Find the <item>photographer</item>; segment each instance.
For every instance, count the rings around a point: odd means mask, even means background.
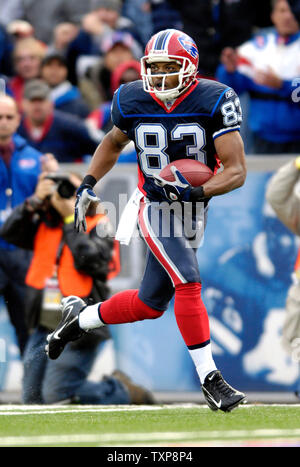
[[[87,233],[75,233],[74,222],[75,191],[81,182],[81,177],[75,174],[61,175],[56,173],[53,175],[43,172],[40,177],[34,194],[14,210],[2,228],[1,235],[8,241],[20,247],[33,250],[32,260],[26,276],[27,291],[26,306],[26,315],[31,335],[25,350],[24,360],[23,403],[37,404],[75,401],[82,404],[115,404],[134,403],[151,401],[149,393],[135,385],[124,375],[118,371],[98,382],[93,382],[86,380],[99,350],[99,344],[111,337],[107,327],[86,334],[79,343],[71,343],[65,353],[57,361],[50,361],[44,352],[44,348],[47,334],[55,328],[61,317],[59,305],[63,295],[78,295],[91,303],[106,299],[109,291],[106,283],[112,262],[114,243],[109,222],[105,214],[96,214],[94,205],[87,218]]]
[[[266,193],[266,198],[273,208],[281,222],[296,235],[300,236],[300,157],[290,161],[280,168],[272,177],[268,185]],[[287,294],[285,319],[283,327],[282,342],[283,347],[292,358],[299,362],[300,348],[300,250],[295,264],[295,268],[293,276],[293,282],[289,289]],[[295,390],[296,396],[300,397],[300,380],[299,378]]]
[[[41,169],[44,163],[42,159],[46,159],[42,154],[32,147],[22,138],[16,132],[20,122],[20,117],[15,100],[6,94],[0,93],[0,226],[5,222],[12,210],[34,192]],[[19,352],[22,357],[28,337],[28,333],[24,317],[24,297],[25,291],[24,280],[30,260],[30,252],[20,249],[0,237],[0,296],[3,296],[9,317],[16,333]]]

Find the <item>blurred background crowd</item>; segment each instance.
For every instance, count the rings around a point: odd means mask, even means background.
[[[199,49],[199,77],[220,80],[235,88],[242,98],[245,119],[243,129],[247,153],[284,153],[300,151],[300,118],[298,104],[297,79],[300,75],[299,26],[295,14],[299,8],[298,1],[214,0],[198,0],[189,4],[176,0],[88,0],[84,2],[67,0],[0,0],[0,75],[5,82],[6,92],[14,98],[22,115],[18,133],[35,148],[43,153],[52,153],[61,162],[85,161],[111,127],[110,104],[114,91],[123,83],[138,79],[140,75],[139,60],[151,35],[165,28],[176,28],[184,31],[196,41]],[[119,161],[135,161],[135,154],[127,151]]]

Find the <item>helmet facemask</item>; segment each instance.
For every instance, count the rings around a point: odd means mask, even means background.
[[[141,74],[143,81],[144,90],[149,93],[153,93],[162,101],[166,101],[175,99],[185,91],[192,83],[195,77],[197,71],[196,68],[188,58],[169,55],[167,56],[163,54],[158,55],[149,53],[151,54],[142,57],[141,62]],[[181,65],[180,71],[173,73],[151,74],[151,70],[150,65],[157,62],[175,62]],[[169,89],[165,89],[165,82],[168,76],[178,76],[178,84],[176,87]],[[155,88],[153,82],[153,77],[158,78],[162,78],[162,86],[160,90]]]

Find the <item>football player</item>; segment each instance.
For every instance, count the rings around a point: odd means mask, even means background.
[[[104,302],[89,306],[81,299],[73,296],[64,298],[62,304],[62,320],[58,327],[47,339],[46,351],[51,359],[58,358],[67,342],[78,338],[87,330],[105,325],[134,322],[139,320],[159,318],[168,307],[169,302],[175,293],[175,313],[177,324],[195,365],[206,401],[212,410],[230,411],[245,400],[245,394],[234,389],[224,380],[213,359],[211,348],[208,315],[201,297],[201,283],[194,240],[194,228],[190,233],[183,226],[185,218],[167,209],[169,203],[175,202],[185,206],[193,206],[189,211],[193,226],[197,225],[199,213],[195,206],[202,206],[206,215],[208,201],[213,196],[221,195],[243,185],[246,175],[244,148],[239,131],[242,117],[239,99],[234,90],[216,81],[197,79],[198,59],[198,50],[193,40],[183,32],[171,29],[162,31],[154,35],[147,44],[144,56],[141,60],[141,79],[121,86],[114,95],[112,107],[113,128],[105,137],[95,152],[87,174],[77,193],[77,201],[75,211],[75,227],[79,230],[85,227],[85,213],[90,203],[98,201],[93,189],[96,183],[114,166],[124,146],[133,141],[136,147],[139,179],[138,188],[131,209],[138,204],[138,224],[149,250],[145,272],[139,290],[122,291]],[[179,171],[173,166],[174,182],[163,180],[159,174],[163,167],[174,161],[183,158],[195,159],[204,162],[216,174],[200,187],[193,188]],[[221,160],[224,169],[217,172]],[[128,220],[136,217],[128,214]]]

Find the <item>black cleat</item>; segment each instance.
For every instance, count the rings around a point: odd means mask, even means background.
[[[62,319],[55,331],[47,336],[47,343],[45,347],[45,351],[50,359],[54,360],[58,358],[64,349],[67,343],[78,339],[86,332],[79,327],[79,314],[87,305],[81,298],[74,296],[68,296],[70,297],[63,298],[61,303],[62,315]]]
[[[202,390],[205,397],[207,403],[210,408],[214,411],[220,410],[225,412],[229,412],[242,403],[246,402],[245,398],[245,394],[236,390],[229,385],[223,378],[219,370],[215,370],[210,373],[206,376],[205,380],[202,386]]]

